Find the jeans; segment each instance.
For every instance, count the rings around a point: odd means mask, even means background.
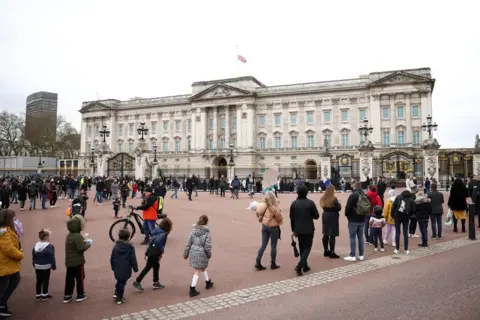
[[[428,219],[426,220],[419,220],[418,222],[421,234],[422,242],[423,245],[427,245],[428,243],[428,224],[429,220]]]
[[[147,260],[146,265],[140,273],[136,280],[139,284],[152,268],[153,268],[153,282],[159,282],[159,274],[160,264],[158,255],[153,257],[148,257]]]
[[[35,197],[31,197],[29,198],[30,202],[30,209],[35,209],[36,207],[36,199]]]
[[[35,271],[36,275],[36,294],[37,296],[43,294],[43,295],[47,295],[48,293],[50,277],[51,273],[51,269],[41,270],[36,269]]]
[[[69,190],[69,196],[70,200],[73,200],[75,198],[76,190],[71,188]]]
[[[345,185],[341,185],[341,191],[344,192],[345,192]]]
[[[115,295],[116,295],[118,300],[122,299],[124,296],[125,288],[127,281],[125,280],[118,280],[118,278],[115,287]]]
[[[297,235],[299,248],[300,258],[299,262],[297,266],[300,268],[304,268],[308,267],[308,261],[307,261],[313,245],[313,242],[314,234],[305,234],[301,235]]]
[[[67,296],[72,296],[76,282],[77,296],[81,296],[84,295],[84,282],[85,276],[84,269],[84,265],[73,267],[67,267],[66,274],[65,286],[64,295]]]
[[[395,237],[396,246],[396,250],[399,250],[400,246],[400,235],[401,231],[403,232],[404,240],[404,248],[407,252],[408,248],[408,244],[409,220],[407,219],[402,221],[398,221],[398,220],[399,219],[395,220],[395,228],[396,232]]]
[[[277,247],[280,229],[277,225],[277,227],[268,227],[262,224],[262,228],[261,232],[262,236],[262,244],[258,252],[256,260],[257,264],[261,264],[261,261],[265,250],[269,242],[270,239],[271,241],[271,263],[276,263]]]
[[[0,307],[5,307],[7,304],[9,299],[17,287],[20,281],[20,273],[18,272],[13,274],[5,276],[0,277]]]
[[[363,222],[348,222],[349,235],[350,241],[350,256],[355,258],[356,254],[356,240],[358,239],[359,256],[363,256],[364,254],[364,241],[363,236],[365,223]]]
[[[188,198],[191,202],[192,200],[192,194],[193,190],[191,189],[189,189],[187,190]]]
[[[16,191],[12,191],[12,203],[17,203],[18,201],[18,192]]]
[[[370,222],[370,216],[365,216],[364,227],[365,241],[369,243],[373,243],[373,239],[370,233],[369,234],[370,225],[369,220]]]
[[[199,196],[198,195],[197,187],[194,187],[193,190],[194,193],[195,191],[195,197]]]
[[[371,235],[372,236],[375,248],[378,249],[378,244],[379,242],[382,249],[384,248],[384,245],[382,237],[382,228],[378,228],[376,227],[370,229]]]
[[[432,237],[435,238],[441,238],[442,236],[442,230],[443,226],[442,219],[442,214],[432,214],[430,217],[431,221],[432,233]]]
[[[47,209],[46,207],[47,195],[48,194],[41,194],[41,203],[42,209]]]
[[[57,199],[57,194],[58,193],[54,192],[51,194],[50,205],[51,206],[55,206]]]
[[[156,221],[155,220],[144,220],[143,223],[142,228],[145,236],[148,240],[155,229],[156,223]]]
[[[171,191],[173,192],[171,196],[172,200],[174,196],[176,200],[177,198],[178,200],[178,194],[177,196],[178,190],[179,189],[175,188]]]
[[[102,204],[103,200],[103,191],[98,192],[97,190],[96,195],[97,196],[95,196],[98,203],[101,204]]]

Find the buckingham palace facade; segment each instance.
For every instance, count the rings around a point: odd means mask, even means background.
[[[122,101],[112,99],[86,102],[82,106],[81,150],[84,160],[84,166],[88,166],[92,146],[98,151],[103,142],[110,163],[97,174],[106,175],[118,174],[121,166],[122,174],[134,169],[132,163],[135,151],[142,137],[138,130],[142,123],[147,130],[142,143],[151,151],[148,157],[149,162],[158,159],[154,172],[161,171],[163,175],[184,175],[190,173],[205,177],[225,173],[232,159],[235,166],[235,174],[242,177],[252,173],[259,174],[268,168],[277,167],[281,176],[292,178],[316,179],[322,177],[320,166],[322,154],[327,148],[331,156],[332,176],[360,178],[358,146],[362,143],[363,135],[358,131],[366,120],[373,129],[368,138],[375,148],[375,162],[372,176],[383,175],[413,174],[423,177],[422,144],[428,137],[428,133],[422,130],[422,125],[432,113],[432,95],[435,81],[432,77],[430,67],[395,71],[375,72],[351,79],[271,86],[265,85],[253,77],[244,77],[192,83],[192,93],[182,95],[145,99],[141,98]],[[102,134],[105,128],[109,131],[109,135]]]

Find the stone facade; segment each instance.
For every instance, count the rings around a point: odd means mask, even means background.
[[[99,157],[108,162],[109,157],[122,152],[138,158],[145,157],[137,163],[147,163],[141,168],[135,168],[136,176],[150,166],[155,174],[159,168],[164,174],[181,175],[192,173],[205,177],[221,172],[227,174],[226,167],[232,153],[235,164],[234,172],[240,176],[261,172],[266,168],[277,167],[282,176],[314,179],[318,177],[360,177],[392,174],[399,171],[410,172],[420,176],[425,175],[423,142],[429,138],[421,126],[427,116],[432,114],[432,94],[435,82],[429,68],[371,73],[354,79],[274,86],[267,86],[252,77],[246,77],[192,83],[192,94],[146,99],[133,99],[128,101],[104,100],[82,103],[81,151],[84,156],[84,166],[89,167],[90,147],[102,145],[103,138],[100,132],[104,124],[111,133],[105,140],[109,150],[100,152]],[[365,118],[374,129],[369,138],[373,147],[367,162],[357,147],[363,142],[358,129]],[[138,152],[140,135],[136,132],[141,122],[149,129],[145,146]],[[322,155],[325,150],[325,139],[329,146],[331,169],[324,170],[323,165],[328,162]],[[104,175],[112,172],[105,161],[100,166]],[[155,155],[151,151],[156,144],[158,165],[150,165]],[[440,167],[437,159],[435,171]]]

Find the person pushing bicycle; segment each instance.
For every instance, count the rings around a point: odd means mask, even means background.
[[[151,235],[155,229],[157,217],[157,213],[158,205],[159,201],[157,196],[153,192],[152,187],[147,187],[144,192],[146,198],[143,204],[137,207],[135,210],[143,210],[143,217],[144,221],[142,226],[145,236],[145,238],[141,245],[148,245]]]

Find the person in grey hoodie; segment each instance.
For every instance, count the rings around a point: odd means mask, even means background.
[[[432,231],[432,238],[437,240],[442,239],[442,231],[443,225],[442,221],[444,198],[443,194],[437,190],[437,184],[433,182],[430,186],[431,191],[427,193],[427,197],[432,201],[430,203],[431,207],[431,211],[430,216]]]
[[[51,270],[56,270],[56,262],[54,246],[50,242],[51,231],[43,229],[39,233],[39,241],[35,245],[32,251],[32,260],[36,275],[36,301],[44,301],[53,297],[48,293]]]
[[[418,192],[415,199],[415,208],[416,216],[421,233],[422,242],[418,245],[421,247],[428,247],[428,225],[429,219],[432,209],[430,204],[431,200],[425,196],[423,188],[418,188]]]

